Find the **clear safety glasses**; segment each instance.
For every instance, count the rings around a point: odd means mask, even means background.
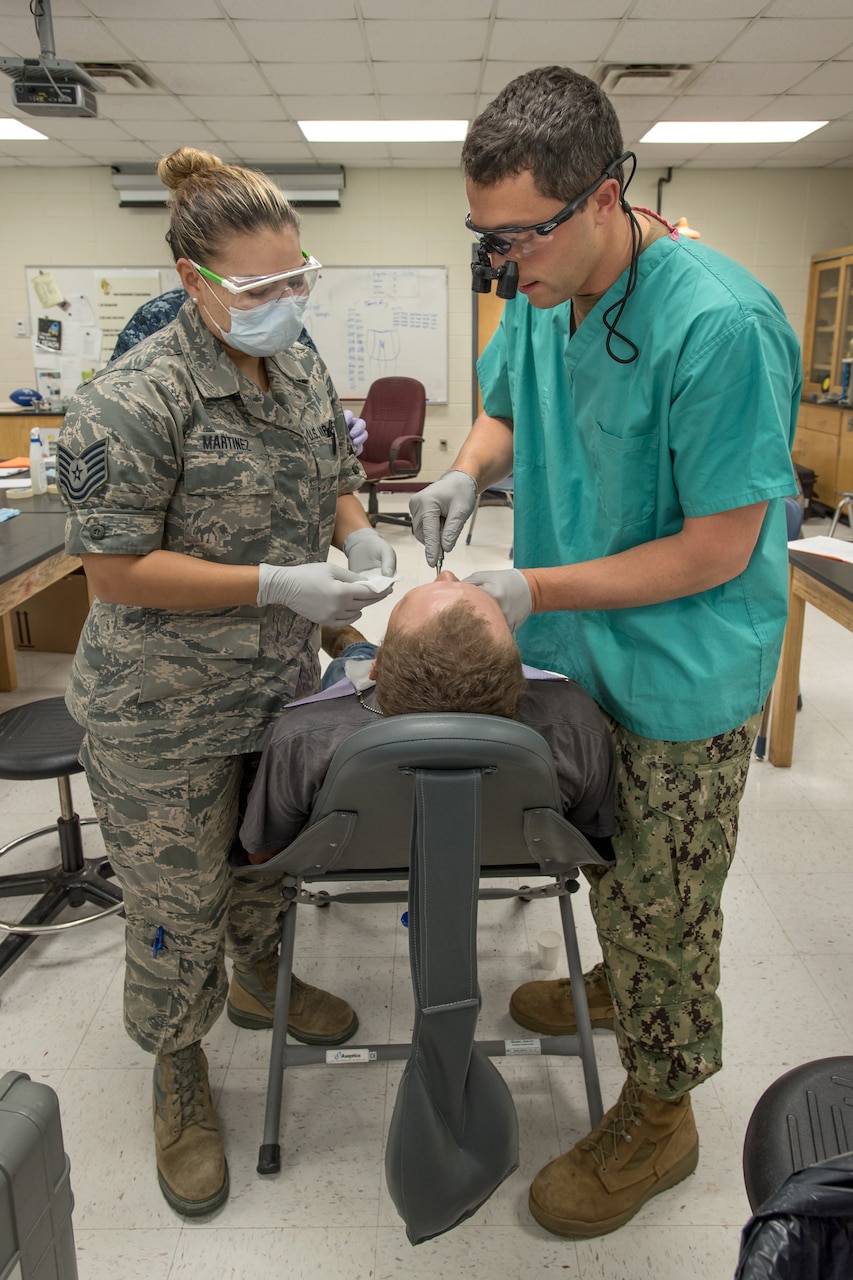
[[[524,256],[532,252],[560,226],[571,219],[574,215],[606,180],[613,177],[621,165],[634,158],[632,153],[626,152],[608,165],[599,178],[589,187],[569,203],[552,218],[537,224],[487,229],[474,225],[469,212],[465,219],[465,225],[478,240],[481,247],[489,254],[495,253],[504,256]]]
[[[311,292],[318,279],[323,265],[311,256],[303,252],[304,262],[303,266],[275,274],[263,276],[237,276],[223,277],[192,261],[192,266],[206,279],[218,284],[233,295],[246,295],[259,302],[278,299],[284,296],[305,296]]]

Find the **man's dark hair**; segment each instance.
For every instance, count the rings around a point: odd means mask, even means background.
[[[487,186],[530,170],[539,193],[567,203],[593,184],[624,149],[620,124],[610,100],[592,80],[567,67],[551,66],[532,70],[511,81],[472,123],[462,149],[462,166],[465,177],[478,185]],[[613,172],[622,184],[623,178],[621,168]]]
[[[487,621],[466,602],[460,602],[442,611],[415,631],[391,623],[376,656],[376,700],[385,716],[429,712],[458,712],[496,715],[511,719],[517,718],[526,683],[517,646],[509,634],[503,639],[495,635]]]

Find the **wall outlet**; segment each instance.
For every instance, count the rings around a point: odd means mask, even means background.
[[[29,322],[27,317],[19,317],[14,318],[13,329],[15,338],[26,338],[30,336]]]
[[[440,451],[444,451],[446,452],[448,448],[448,444],[446,439],[440,439],[438,443],[438,447]]]

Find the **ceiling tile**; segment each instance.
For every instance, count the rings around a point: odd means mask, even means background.
[[[79,118],[40,117],[35,126],[52,138],[62,140],[84,139],[88,138],[100,140],[125,139],[129,136],[124,128],[108,120]],[[32,121],[32,116],[27,119]]]
[[[258,70],[251,64],[241,64],[236,68],[229,63],[204,65],[198,67],[176,63],[153,62],[148,64],[149,71],[174,93],[182,95],[208,95],[215,92],[221,95],[261,95],[269,91]]]
[[[218,120],[227,119],[236,121],[251,120],[284,120],[285,114],[278,100],[271,95],[257,96],[230,96],[226,98],[219,96],[206,96],[186,95],[175,101],[180,101],[190,114],[200,119]]]
[[[725,61],[767,61],[826,60],[853,44],[853,19],[783,19],[759,18],[725,52]]]
[[[810,95],[780,97],[776,98],[768,107],[757,114],[757,119],[798,120],[824,120],[832,121],[843,116],[851,101],[850,97]]]
[[[380,95],[379,100],[381,118],[400,120],[433,119],[440,120],[471,120],[474,114],[475,102],[474,95],[437,94],[433,95]]]
[[[389,145],[389,150],[393,159],[404,159],[417,162],[426,166],[455,167],[459,165],[461,154],[461,143],[431,143],[411,144],[395,143]],[[460,236],[466,234],[460,227]]]
[[[497,19],[548,20],[563,19],[567,17],[567,5],[559,0],[498,0],[496,15]],[[633,9],[631,0],[571,0],[571,19],[578,20],[620,19]]]
[[[140,141],[82,141],[75,145],[75,150],[103,164],[118,165],[125,163],[156,163],[161,153]]]
[[[111,30],[133,56],[144,61],[190,61],[195,64],[201,62],[246,62],[250,57],[225,20],[182,20],[134,21],[119,20],[111,22]],[[181,13],[181,8],[173,8],[172,13]]]
[[[211,143],[218,140],[219,135],[205,123],[194,121],[182,121],[171,125],[166,122],[140,122],[132,135],[138,140],[146,143],[163,155],[183,145],[209,147]],[[128,132],[132,128],[128,122]]]
[[[761,110],[768,107],[774,100],[771,95],[739,96],[730,96],[724,99],[716,97],[690,97],[685,95],[662,112],[659,118],[670,121],[698,121],[711,120],[730,121],[751,119]],[[771,118],[765,115],[765,119]]]
[[[215,0],[181,0],[179,14],[173,0],[145,0],[144,11],[148,22],[164,19],[173,19],[177,16],[184,20],[197,19],[221,19],[221,9]],[[86,8],[97,17],[119,20],[127,18],[130,7],[127,0],[86,0]],[[56,0],[54,0],[53,9],[57,13]]]
[[[345,68],[340,62],[322,63],[282,63],[261,61],[260,68],[274,92],[294,95],[305,94],[316,96],[323,94],[346,94],[354,96],[373,92],[373,85],[367,63],[354,61]]]
[[[381,118],[376,95],[334,97],[293,96],[282,94],[281,99],[283,107],[293,120],[304,119],[364,119],[375,120]]]
[[[637,95],[620,96],[613,97],[612,103],[621,122],[630,121],[638,119],[649,120],[655,120],[661,118],[664,112],[673,105],[673,99],[669,97]]]
[[[304,137],[297,125],[289,121],[219,121],[209,121],[210,126],[218,137],[237,147],[246,142],[269,143],[304,143]]]
[[[243,163],[252,165],[299,164],[312,162],[311,151],[307,144],[287,142],[277,143],[262,142],[233,144],[232,148],[236,157]]]
[[[478,87],[481,69],[480,61],[458,61],[450,62],[442,60],[437,62],[379,62],[374,64],[374,75],[377,89],[380,94],[473,94]]]
[[[448,21],[489,19],[492,9],[492,0],[431,0],[428,9],[428,16],[430,21]],[[360,0],[360,9],[364,19],[403,19],[407,20],[411,17],[423,17],[424,7],[411,3],[411,15],[405,12],[407,5],[399,0]]]
[[[570,65],[576,69],[578,62],[596,61],[603,56],[618,29],[618,23],[611,21],[574,22],[570,21],[530,21],[498,20],[494,26],[488,49],[489,59],[533,60],[533,65],[558,63]]]
[[[360,25],[355,19],[327,21],[319,31],[315,21],[237,21],[234,26],[250,53],[258,60],[284,62],[352,62],[362,55],[363,43]]]
[[[797,84],[792,90],[793,95],[849,95],[853,86],[853,69],[849,62],[839,61],[826,64]]]
[[[120,60],[127,57],[127,50],[118,39],[111,36],[103,24],[93,19],[54,19],[54,31],[57,57],[78,61],[83,60]],[[29,57],[38,53],[38,42],[33,25],[28,51]]]
[[[644,21],[630,19],[622,25],[607,52],[607,62],[691,63],[712,61],[733,41],[745,25],[743,21],[731,20],[713,21],[683,21],[675,17],[668,21]]]
[[[122,122],[126,120],[167,120],[174,121],[191,118],[191,113],[177,98],[170,94],[150,95],[112,95],[108,94],[98,94],[98,111],[100,117]]]
[[[511,59],[503,60],[490,58],[484,67],[482,90],[484,94],[497,95],[506,85],[519,76],[541,65],[539,60],[521,60]],[[577,73],[591,77],[596,63],[573,59],[571,65]]]
[[[488,31],[488,23],[484,21],[429,22],[416,20],[396,21],[371,20],[365,23],[369,54],[373,59],[381,61],[409,61],[415,49],[424,60],[464,61],[481,58]]]
[[[821,18],[837,17],[844,18],[850,18],[850,5],[849,0],[813,0],[812,11],[815,17],[819,14]],[[764,10],[765,16],[776,18],[790,17],[795,18],[801,18],[803,13],[803,5],[802,0],[773,0]]]
[[[702,71],[696,80],[684,91],[686,96],[698,96],[760,93],[782,94],[817,69],[819,64],[814,62],[784,62],[750,63],[717,62]]]
[[[741,19],[752,18],[766,9],[766,0],[712,0],[710,7],[707,0],[679,0],[676,12],[679,20],[707,19],[709,8],[712,9],[714,19],[736,18]],[[630,10],[630,19],[659,19],[668,20],[674,13],[671,0],[639,0]]]
[[[272,20],[279,23],[290,20],[282,15],[282,0],[219,0],[222,10],[234,19]],[[339,19],[350,19],[353,15],[353,0],[312,0],[310,11],[312,21],[325,21]]]

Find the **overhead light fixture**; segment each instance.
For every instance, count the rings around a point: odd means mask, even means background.
[[[47,136],[14,118],[0,118],[0,140],[21,140],[25,141],[40,140],[48,140]]]
[[[452,142],[464,140],[468,127],[468,120],[367,120],[363,121],[353,120],[301,120],[297,122],[308,142],[363,142],[367,143],[406,142]]]
[[[287,200],[295,207],[341,207],[341,191],[345,185],[345,173],[342,166],[318,166],[312,169],[283,166],[263,171],[281,190]],[[115,167],[111,177],[112,186],[119,192],[119,208],[166,207],[168,193],[155,171],[135,171],[129,165],[128,168]]]
[[[828,121],[660,121],[640,139],[641,143],[697,144],[746,143],[787,143],[797,141],[826,125]]]

